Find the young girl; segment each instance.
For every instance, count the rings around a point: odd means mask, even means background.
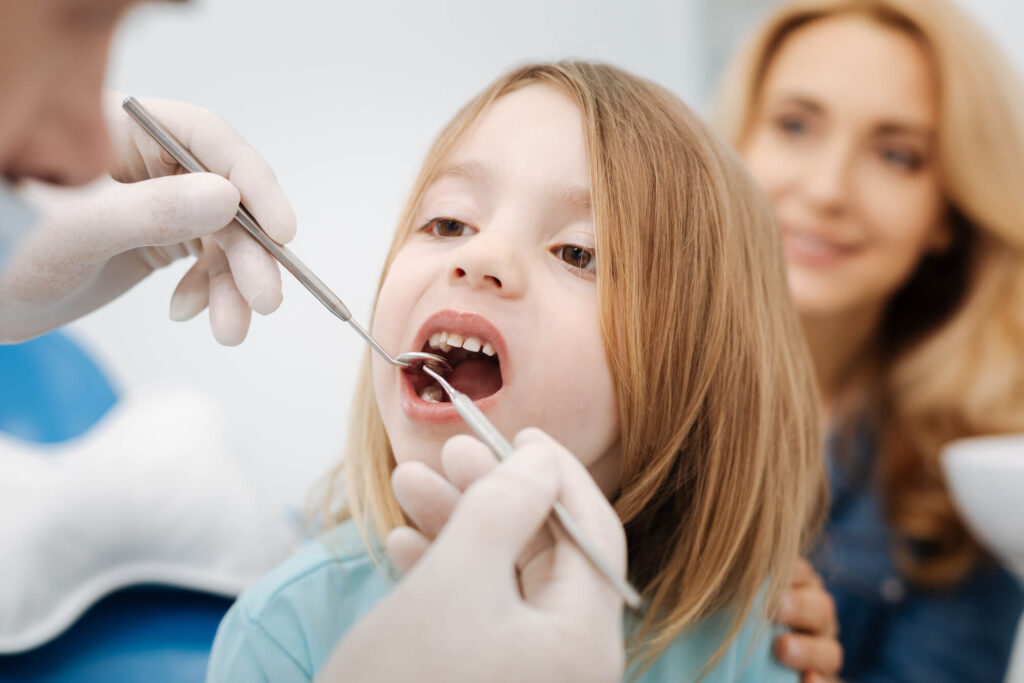
[[[950,3],[937,0],[803,0],[786,4],[764,23],[725,84],[720,122],[774,205],[782,229],[790,284],[810,346],[832,430],[829,446],[834,502],[817,564],[836,599],[845,654],[844,680],[1003,681],[1024,595],[1014,578],[986,556],[955,510],[941,472],[940,452],[952,440],[976,435],[1024,431],[1024,170],[1024,89],[1009,65],[971,20]]]
[[[630,675],[646,680],[768,681],[796,678],[772,663],[763,616],[787,580],[824,496],[812,371],[788,296],[778,238],[767,207],[734,156],[716,141],[677,98],[652,84],[602,64],[564,63],[524,67],[500,79],[460,111],[436,141],[415,184],[383,272],[372,332],[390,351],[428,350],[447,355],[453,386],[470,395],[503,433],[510,436],[526,426],[540,426],[579,458],[615,505],[627,531],[630,577],[647,598],[643,617],[628,622]],[[379,539],[406,521],[388,482],[395,464],[417,459],[437,468],[442,444],[466,428],[430,378],[368,359],[356,395],[344,472],[345,505],[328,534],[244,595],[224,620],[213,649],[211,680],[308,680],[314,676],[334,644],[389,588],[380,568]]]

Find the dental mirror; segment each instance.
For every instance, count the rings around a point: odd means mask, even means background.
[[[415,369],[425,373],[428,367],[442,374],[447,374],[453,370],[452,366],[443,358],[435,354],[424,352],[405,352],[394,358],[393,363],[410,369]]]

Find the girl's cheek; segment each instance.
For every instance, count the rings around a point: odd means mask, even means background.
[[[393,266],[390,270],[382,285],[375,309],[373,321],[373,335],[379,338],[389,337],[393,334],[394,322],[398,316],[396,311],[397,306],[396,295],[400,288],[393,274],[398,272]]]

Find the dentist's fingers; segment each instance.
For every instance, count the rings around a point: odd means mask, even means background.
[[[419,561],[430,545],[430,541],[421,532],[406,526],[395,528],[390,532],[386,540],[386,552],[394,567],[399,573],[404,575]]]
[[[170,245],[184,242],[216,232],[231,222],[237,209],[238,190],[223,178],[207,173],[197,173],[162,177],[128,184],[113,183],[107,188],[105,201],[93,203],[101,210],[92,209],[94,221],[78,227],[83,231],[89,229],[92,242],[108,254],[115,254],[137,247]],[[87,210],[82,213],[88,217],[91,213]]]
[[[268,163],[222,118],[200,107],[184,103],[151,98],[139,99],[192,153],[213,173],[228,179],[239,191],[241,200],[271,237],[280,244],[293,239],[296,229],[296,218],[293,210]],[[120,180],[137,180],[142,173],[152,176],[178,173],[178,165],[145,132],[120,109],[120,102],[115,99],[108,103],[115,124],[112,139],[117,151],[114,158],[127,161],[113,173]],[[231,216],[238,210],[236,201]]]
[[[179,282],[171,298],[169,315],[173,321],[188,321],[205,309],[209,301],[209,278],[205,260],[201,255]]]
[[[243,297],[255,312],[265,315],[270,314],[280,306],[282,299],[282,288],[280,272],[274,259],[267,251],[236,222],[232,223],[213,234],[213,238],[226,255],[234,282]]]
[[[397,501],[404,511],[429,540],[435,538],[447,522],[459,499],[461,493],[441,475],[423,463],[414,461],[400,464],[392,473],[391,484]]]
[[[283,244],[292,240],[296,232],[296,218],[293,210],[268,163],[251,147],[243,140],[239,138],[244,148],[240,148],[233,152],[228,150],[231,159],[230,166],[225,174],[239,190],[242,196],[242,201],[269,235],[276,241]]]
[[[521,552],[545,522],[559,493],[560,478],[557,465],[549,453],[539,448],[528,451],[514,453],[489,474],[478,480],[464,492],[449,521],[436,540],[431,551],[460,558],[470,572],[500,572],[507,575]]]
[[[475,482],[493,471],[499,464],[497,458],[488,446],[478,439],[469,435],[458,435],[448,440],[443,447],[441,456],[442,466],[448,479],[460,490],[465,491]],[[545,573],[548,569],[548,563],[538,562],[542,553],[552,548],[554,539],[547,523],[541,527],[536,535],[524,546],[517,559],[516,563],[521,572],[523,592],[529,595],[531,585],[543,585],[547,583]]]
[[[518,452],[528,453],[536,449],[550,453],[557,466],[562,483],[560,501],[598,551],[618,574],[626,575],[626,555],[625,532],[617,515],[587,470],[575,456],[540,429],[530,428],[520,432],[513,441]],[[544,600],[557,609],[576,610],[603,604],[611,613],[621,609],[622,599],[607,580],[598,574],[584,554],[560,529],[556,536],[557,556],[552,559],[545,553],[538,555],[538,565],[524,568],[524,587],[526,569],[537,572],[543,577],[551,568],[546,565],[554,561],[556,574],[575,586],[572,590],[544,591]]]
[[[625,566],[625,534],[617,515],[605,496],[580,460],[552,437],[538,428],[527,428],[520,431],[513,440],[513,445],[518,449],[530,444],[535,444],[551,450],[559,467],[559,473],[563,483],[560,501],[584,528],[592,527],[601,532],[595,539],[612,558],[617,558],[617,565]]]
[[[441,457],[442,468],[450,482],[461,491],[465,491],[471,484],[494,469],[498,464],[497,458],[487,445],[475,437],[465,434],[461,434],[451,438],[442,446]]]
[[[278,243],[287,243],[295,236],[296,220],[294,212],[268,163],[229,125],[217,115],[199,108],[195,108],[183,116],[178,111],[170,112],[165,123],[171,131],[178,135],[189,149],[212,172],[225,177],[238,188],[242,201],[269,235]]]
[[[531,428],[520,432],[513,441],[516,451],[536,452],[536,457],[554,456],[564,481],[560,499],[583,529],[594,529],[595,542],[617,570],[625,572],[625,539],[619,519],[586,469],[575,456],[542,430]],[[588,560],[562,532],[557,538],[561,541],[560,556],[554,556],[556,538],[548,525],[543,525],[534,537],[523,545],[517,560],[521,573],[521,585],[528,598],[535,595],[534,587],[549,587],[551,572],[557,570],[578,574],[593,571]],[[496,457],[484,443],[468,435],[460,435],[449,440],[442,449],[442,465],[449,479],[462,491],[498,467]],[[595,589],[607,597],[607,582],[601,579]],[[605,601],[617,609],[618,598],[614,594]],[[594,599],[589,593],[582,599]]]
[[[239,292],[232,278],[227,259],[223,252],[211,237],[203,237],[203,249],[206,256],[210,288],[209,293],[210,325],[215,338],[222,344],[232,346],[239,344],[246,337],[251,317],[251,309]]]

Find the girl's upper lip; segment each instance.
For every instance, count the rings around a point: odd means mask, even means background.
[[[508,382],[510,367],[507,345],[504,338],[494,324],[480,314],[471,312],[462,312],[446,309],[429,316],[419,329],[414,338],[412,350],[420,351],[432,335],[439,332],[454,332],[466,337],[474,337],[483,342],[489,342],[494,349],[501,369],[503,382]]]

